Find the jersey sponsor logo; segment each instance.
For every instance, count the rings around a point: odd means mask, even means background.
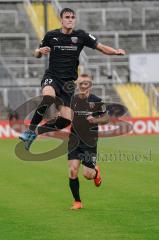
[[[93,40],[97,40],[96,39],[93,35],[89,34],[89,37],[93,39]]]
[[[71,37],[71,41],[74,43],[77,43],[78,41],[78,37]]]
[[[80,111],[74,110],[74,113],[77,115],[84,116],[88,116],[93,114],[93,112],[89,111]]]
[[[61,46],[57,45],[59,46],[54,46],[54,50],[68,51],[77,51],[77,46]]]

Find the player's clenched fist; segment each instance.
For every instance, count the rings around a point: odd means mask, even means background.
[[[50,54],[51,48],[46,46],[46,47],[39,48],[39,52],[43,55],[47,55],[49,52]]]
[[[125,50],[121,49],[117,49],[116,51],[116,55],[125,55],[126,54]]]
[[[47,55],[51,52],[51,48],[46,46],[46,47],[37,48],[34,53],[34,56],[38,58],[39,58],[43,55]]]
[[[96,118],[92,117],[93,116],[88,116],[87,119],[89,122],[89,123],[96,124],[97,122]]]

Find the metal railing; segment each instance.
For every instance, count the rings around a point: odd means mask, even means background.
[[[150,11],[154,11],[155,13],[157,10],[159,15],[159,7],[155,6],[156,7],[143,7],[142,12],[142,25],[144,26],[146,23],[146,12]]]
[[[123,12],[128,13],[128,24],[131,25],[132,25],[133,17],[132,10],[131,8],[123,7],[124,8],[118,7],[120,8],[98,8],[82,9],[78,9],[77,12],[77,19],[79,23],[81,22],[81,18],[80,15],[82,12],[85,13],[98,13],[99,11],[101,18],[101,22],[103,26],[106,26],[107,24],[107,13],[110,12]],[[141,23],[144,27],[146,23],[147,12],[159,12],[159,7],[155,6],[149,6],[147,7],[143,7],[141,11]]]
[[[14,63],[10,64],[7,64],[7,67],[12,70],[13,74],[16,72],[16,77],[17,79],[21,78],[19,79],[25,78],[26,80],[30,78],[31,76],[31,75],[35,75],[31,78],[33,78],[37,79],[39,76],[38,77],[39,68],[43,69],[44,67],[45,69],[45,65],[41,63],[39,64],[37,63],[33,64],[29,64],[27,61],[22,64],[15,64],[17,63],[13,64]],[[29,74],[33,71],[34,71],[34,74]],[[30,82],[27,83],[30,84]]]
[[[22,79],[23,78],[28,79],[33,78],[37,79],[38,78],[38,74],[39,70],[40,68],[40,70],[45,68],[45,64],[44,59],[39,59],[31,57],[3,57],[3,58],[8,69],[9,69],[13,72],[13,76],[15,72],[17,73],[16,76],[17,80],[18,78]],[[33,72],[31,71],[37,71],[37,74],[29,74]],[[32,83],[29,80],[28,84]],[[34,85],[34,80],[33,83]],[[26,84],[27,86],[27,83]]]
[[[107,61],[105,60],[112,58],[110,59],[114,58],[118,61],[124,60],[124,61],[128,60],[128,56],[124,55],[126,56],[114,55],[109,56],[111,55],[103,55],[99,54],[101,55],[90,55],[88,56],[88,60],[96,60],[100,61],[101,59],[105,61]]]
[[[77,16],[77,20],[80,24],[81,20],[80,19],[80,15],[82,12],[87,13],[97,12],[101,13],[102,25],[106,26],[107,24],[107,13],[110,12],[116,12],[116,13],[120,12],[124,12],[128,13],[128,22],[130,26],[132,23],[132,12],[131,8],[90,8],[88,9],[78,9],[76,12]]]
[[[10,92],[11,90],[14,95],[14,90],[17,94],[17,91],[22,92],[26,92],[28,93],[26,101],[27,99],[27,102],[30,98],[35,97],[41,96],[41,87],[27,86],[18,86],[14,87],[10,87],[12,88],[4,87],[0,87],[0,93],[2,97],[3,102],[5,107],[8,107],[9,105],[9,101],[8,101]],[[92,92],[93,92],[98,95],[104,100],[108,99],[112,96],[108,96],[108,91],[107,93],[108,86],[107,88],[108,84],[106,83],[102,83],[104,84],[93,84],[92,88]],[[113,86],[112,84],[109,84],[109,89],[114,87]],[[21,103],[22,102],[19,102],[19,106]],[[29,93],[30,91],[30,95]]]
[[[29,35],[26,33],[0,33],[0,39],[25,39],[25,45],[26,49],[29,49],[29,44],[30,46],[29,41]]]
[[[0,92],[2,95],[4,106],[7,107],[9,106],[8,97],[9,99],[8,95],[10,90],[15,91],[19,90],[20,91],[24,93],[25,92],[26,94],[26,91],[35,91],[35,93],[34,97],[36,96],[40,96],[41,92],[41,88],[39,87],[32,87],[24,86],[26,87],[17,86],[15,87],[10,87],[12,88],[4,87],[0,87]],[[27,97],[26,100],[29,100],[30,98],[30,97],[27,93]]]
[[[31,15],[32,24],[35,25],[35,24],[40,27],[38,28],[40,29],[36,29],[36,31],[40,39],[43,38],[43,37],[45,33],[45,31],[44,26],[40,26],[42,25],[39,26],[39,21],[38,17],[33,7],[32,6],[31,1],[29,0],[23,0],[24,4],[25,6],[26,4],[26,10],[29,11],[29,15]]]
[[[114,78],[113,79],[113,74],[114,68],[119,67],[127,67],[128,69],[128,62],[107,62],[103,63],[89,64],[88,63],[88,68],[90,71],[90,72],[94,71],[93,76],[93,77],[97,83],[101,83],[101,76],[105,76],[106,79],[104,80],[107,82],[113,82]],[[105,72],[106,73],[101,73],[104,68]]]
[[[131,31],[117,31],[119,32],[113,31],[96,31],[90,32],[94,35],[99,36],[103,35],[106,36],[113,36],[114,38],[114,44],[116,48],[119,48],[119,37],[124,36],[132,36],[137,35],[141,36],[142,44],[143,49],[146,50],[147,48],[147,35],[159,35],[159,30],[133,30]]]
[[[13,83],[17,86],[19,85],[19,81],[15,78],[14,77],[12,72],[7,66],[3,58],[0,56],[0,62],[3,67],[9,76],[12,83]],[[6,89],[4,92],[4,104],[7,108],[8,106],[8,97],[6,97],[7,91]],[[23,96],[27,99],[28,99],[28,96],[26,92],[24,91],[22,91]]]
[[[14,16],[14,21],[15,27],[17,27],[19,23],[19,21],[18,12],[15,10],[0,10],[0,15],[6,14],[4,15],[10,15]]]
[[[59,16],[60,13],[62,9],[62,7],[59,2],[58,0],[51,0],[51,2],[55,9],[58,16]]]
[[[6,63],[7,68],[12,70],[13,74],[12,72],[13,76],[15,72],[17,73],[16,76],[17,79],[23,79],[21,78],[29,79],[29,81],[25,82],[26,86],[27,84],[31,84],[30,78],[32,78],[32,86],[33,85],[39,83],[39,81],[37,81],[39,76],[38,74],[39,72],[39,68],[42,69],[45,67],[44,62],[33,58],[26,58],[28,57],[22,58],[23,57],[10,58],[6,57],[4,59]],[[101,75],[106,77],[107,78],[106,81],[108,82],[112,82],[112,80],[109,81],[109,76],[110,77],[111,77],[113,69],[117,67],[128,67],[128,62],[114,62],[106,61],[103,63],[89,63],[87,66],[87,70],[88,70],[90,74],[92,74],[96,83],[101,83]],[[37,71],[37,73],[34,77],[32,74],[29,74],[33,72],[31,71]],[[100,73],[104,70],[106,73],[107,74],[102,73],[104,74]],[[23,85],[24,84],[23,82],[18,83],[21,85]],[[81,74],[84,70],[81,69]],[[34,82],[33,80],[34,78],[35,80]],[[93,70],[93,75],[92,73]]]

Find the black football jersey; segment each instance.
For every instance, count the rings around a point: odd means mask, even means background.
[[[98,125],[96,124],[90,124],[87,118],[90,115],[96,117],[94,116],[99,116],[105,113],[106,111],[105,105],[102,101],[102,99],[93,94],[90,94],[88,98],[82,99],[80,98],[78,94],[74,96],[72,100],[71,107],[73,109],[74,115],[72,123],[71,132],[77,136],[80,141],[80,145],[94,145],[96,142],[98,138]]]
[[[93,36],[91,34],[87,33],[83,30],[75,30],[70,34],[66,34],[62,33],[61,29],[57,29],[52,31],[47,32],[42,41],[39,47],[43,47],[47,46],[51,48],[51,50],[49,58],[49,67],[46,71],[50,73],[51,75],[61,79],[70,80],[76,80],[78,76],[79,55],[82,50],[84,46],[94,49],[96,48],[97,44],[97,39]]]

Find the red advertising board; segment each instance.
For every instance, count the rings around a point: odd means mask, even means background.
[[[159,118],[152,118],[148,117],[150,118],[124,118],[123,120],[131,124],[132,124],[132,131],[126,134],[122,133],[122,129],[121,131],[121,134],[120,133],[118,134],[117,135],[146,135],[159,134]],[[20,132],[24,131],[26,127],[22,124],[13,123],[14,128],[10,126],[9,121],[5,120],[4,121],[0,121],[0,138],[2,139],[11,138],[15,138],[19,136],[19,132]],[[110,124],[99,126],[99,134],[100,132],[104,132],[106,133],[110,131],[113,131],[113,129],[117,129],[117,125],[111,124],[110,122]],[[64,135],[68,135],[69,131],[69,128],[62,130],[60,136]],[[113,135],[105,134],[104,136],[116,136],[116,133],[115,135]],[[56,137],[57,134],[56,133],[52,134]]]

